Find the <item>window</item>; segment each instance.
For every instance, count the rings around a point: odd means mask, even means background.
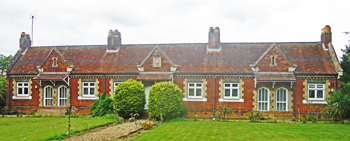
[[[202,83],[188,83],[188,98],[202,98]]]
[[[324,100],[324,94],[325,88],[324,84],[309,84],[308,87],[308,100]]]
[[[17,96],[29,96],[29,82],[17,82]]]
[[[237,83],[224,83],[224,98],[238,98],[239,94],[238,89],[239,91],[239,84]]]
[[[258,90],[258,110],[261,111],[269,111],[269,90],[265,88],[262,88]]]
[[[63,107],[67,106],[67,88],[64,86],[62,86],[58,88],[58,106],[62,106]]]
[[[123,82],[114,82],[114,86],[113,91],[114,89],[113,94],[115,94],[115,90],[118,86],[118,85],[122,83]]]
[[[271,60],[270,66],[277,66],[277,62],[276,61],[277,55],[272,55],[270,56]]]
[[[95,96],[95,82],[83,82],[83,96]]]
[[[286,89],[282,88],[278,89],[277,88],[276,95],[276,110],[279,111],[288,111],[287,104],[288,106],[287,100],[288,102],[288,91]]]
[[[53,62],[52,67],[58,67],[57,61],[57,57],[54,57],[52,58]]]
[[[52,102],[53,98],[53,88],[50,86],[46,86],[44,89],[44,106],[52,106],[53,100]]]

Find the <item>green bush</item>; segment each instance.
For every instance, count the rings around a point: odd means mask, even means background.
[[[148,112],[150,117],[151,117],[163,120],[170,120],[179,116],[186,114],[186,109],[183,104],[182,95],[182,93],[179,87],[175,84],[171,82],[159,82],[151,87],[149,98]]]
[[[118,115],[124,118],[129,118],[131,113],[140,113],[144,108],[146,102],[145,99],[145,90],[144,85],[134,80],[129,80],[124,82],[118,85],[118,86],[115,90],[115,94],[113,98],[114,103],[117,109]]]
[[[90,108],[90,114],[94,115],[95,116],[104,116],[105,114],[109,114],[113,113],[113,108],[112,99],[108,96],[110,95],[100,94],[100,98],[93,103]]]

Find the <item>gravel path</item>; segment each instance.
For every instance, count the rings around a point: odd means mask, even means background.
[[[67,139],[64,140],[67,141],[83,141],[92,140],[97,141],[114,140],[117,138],[127,135],[131,132],[135,132],[137,129],[134,122],[130,122],[126,123],[113,125],[110,125],[106,127],[102,127],[98,128],[88,131],[81,133],[75,134],[71,136]]]

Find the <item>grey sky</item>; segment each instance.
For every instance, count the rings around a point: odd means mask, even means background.
[[[57,1],[21,0],[0,0],[0,54],[9,55],[14,55],[19,47],[19,38],[21,32],[31,33],[31,25],[30,14],[37,15],[37,19],[34,22],[34,42],[33,46],[58,45],[84,45],[91,44],[96,45],[107,44],[107,34],[110,29],[117,29],[121,32],[123,44],[166,43],[186,43],[207,42],[208,38],[208,31],[209,27],[221,27],[221,42],[289,42],[312,41],[320,41],[321,29],[326,25],[330,25],[332,29],[333,43],[339,56],[343,55],[340,49],[344,47],[350,37],[343,34],[344,31],[350,31],[349,4],[349,0],[338,1],[322,0],[313,1],[301,0],[286,1],[258,0],[254,1],[240,0],[215,1],[211,0],[178,0],[174,1],[148,0],[133,0],[123,1],[119,0],[109,1],[95,1],[87,0],[81,1],[61,0]]]

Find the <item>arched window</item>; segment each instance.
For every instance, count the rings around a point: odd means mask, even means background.
[[[66,107],[67,105],[67,87],[64,86],[60,86],[58,89],[58,106]]]
[[[288,111],[288,90],[284,88],[280,88],[276,90],[276,110],[279,111]]]
[[[260,88],[258,91],[258,110],[261,111],[269,111],[269,90],[265,88]]]
[[[48,107],[52,106],[53,100],[53,88],[50,86],[46,86],[44,89],[44,106],[48,106]]]

